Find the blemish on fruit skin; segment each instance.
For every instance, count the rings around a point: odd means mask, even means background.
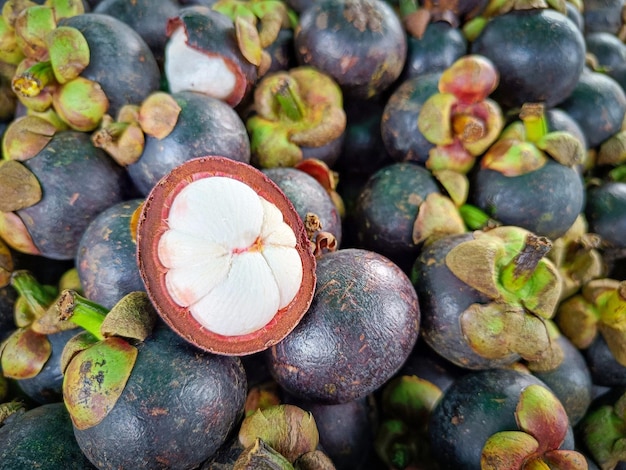
[[[72,207],[74,204],[78,199],[80,195],[79,193],[73,193],[68,202]]]

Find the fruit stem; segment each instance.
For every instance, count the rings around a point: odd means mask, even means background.
[[[505,288],[511,292],[515,292],[519,290],[526,284],[533,274],[539,262],[550,250],[552,246],[551,242],[545,237],[541,237],[529,232],[526,238],[524,246],[520,252],[515,256],[513,260],[503,267],[500,274],[500,280]]]
[[[116,121],[110,123],[103,126],[92,134],[92,141],[96,147],[102,148],[104,146],[113,142],[117,141],[127,128],[130,124],[127,122],[114,122]]]
[[[46,85],[54,81],[54,74],[50,60],[43,62],[39,62],[33,65],[20,74],[14,77],[12,81],[12,88],[15,93],[24,97],[37,97]]]
[[[534,143],[539,141],[544,136],[548,133],[547,119],[545,118],[544,107],[543,103],[525,103],[522,107],[519,116],[523,122],[526,135],[526,141]]]
[[[281,80],[275,88],[274,93],[275,98],[284,114],[292,121],[300,121],[304,118],[303,105],[300,97],[290,84],[288,80]]]
[[[31,312],[38,318],[44,314],[49,306],[53,303],[56,297],[40,283],[37,280],[28,270],[15,270],[11,276],[11,284],[26,303]]]
[[[469,204],[463,204],[458,209],[462,219],[469,230],[479,230],[496,225],[495,221],[486,213],[481,209],[476,206]]]
[[[102,306],[85,298],[72,289],[66,289],[62,292],[58,302],[60,320],[68,320],[87,331],[99,340],[104,339],[104,335],[101,333],[100,328],[109,310]]]

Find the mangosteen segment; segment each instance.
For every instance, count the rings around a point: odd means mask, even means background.
[[[258,170],[250,165],[222,157],[211,156],[189,160],[165,176],[149,195],[140,216],[137,235],[140,272],[159,314],[184,338],[203,349],[224,354],[248,354],[265,349],[283,338],[298,323],[311,301],[315,283],[315,261],[303,223],[293,206],[278,186]]]

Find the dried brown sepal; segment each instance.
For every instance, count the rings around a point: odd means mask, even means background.
[[[336,251],[338,247],[336,237],[329,232],[320,231],[316,233],[314,240],[310,243],[312,243],[313,254],[317,259],[324,254],[330,252]]]
[[[158,315],[146,293],[141,291],[136,291],[126,295],[116,303],[106,316],[101,326],[100,331],[105,337],[116,336],[142,341],[146,339],[151,333],[156,323]]]
[[[27,160],[38,154],[50,141],[58,129],[49,121],[38,116],[32,115],[26,115],[15,119],[7,127],[2,143],[3,158],[21,161]]]
[[[604,141],[600,146],[596,159],[596,164],[601,166],[604,165],[616,166],[626,162],[626,132],[622,130]]]
[[[139,109],[138,117],[138,121],[141,128],[145,133],[161,140],[171,133],[177,122],[181,109],[177,102],[170,94],[163,92],[155,92],[146,98],[142,103]]]
[[[408,14],[402,18],[402,22],[407,33],[411,36],[417,39],[422,39],[428,25],[431,21],[431,14],[429,10],[425,8],[421,8]]]
[[[437,238],[444,236],[458,234],[466,232],[466,228],[464,222],[459,213],[455,204],[449,197],[436,193],[430,193],[419,207],[419,211],[413,226],[412,239],[415,244],[421,243],[427,240],[431,241]]]
[[[261,439],[257,437],[252,444],[244,449],[233,465],[233,470],[253,470],[257,469],[272,470],[291,470],[294,468],[291,463],[287,459]]]
[[[35,205],[42,199],[43,195],[42,189],[38,179],[25,165],[18,161],[14,160],[4,160],[0,162],[0,211],[8,212],[20,210]]]
[[[556,320],[560,330],[578,349],[585,349],[589,347],[595,338],[598,332],[598,316],[592,303],[585,299],[583,295],[575,295],[561,302],[557,311]]]

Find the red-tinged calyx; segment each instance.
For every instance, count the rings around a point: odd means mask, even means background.
[[[303,222],[284,193],[259,170],[248,164],[217,156],[207,156],[188,161],[165,176],[148,196],[141,212],[137,229],[138,258],[141,273],[149,294],[162,318],[181,336],[195,345],[211,352],[233,355],[249,354],[263,350],[278,342],[294,328],[306,311],[311,301],[315,285],[315,259]]]

